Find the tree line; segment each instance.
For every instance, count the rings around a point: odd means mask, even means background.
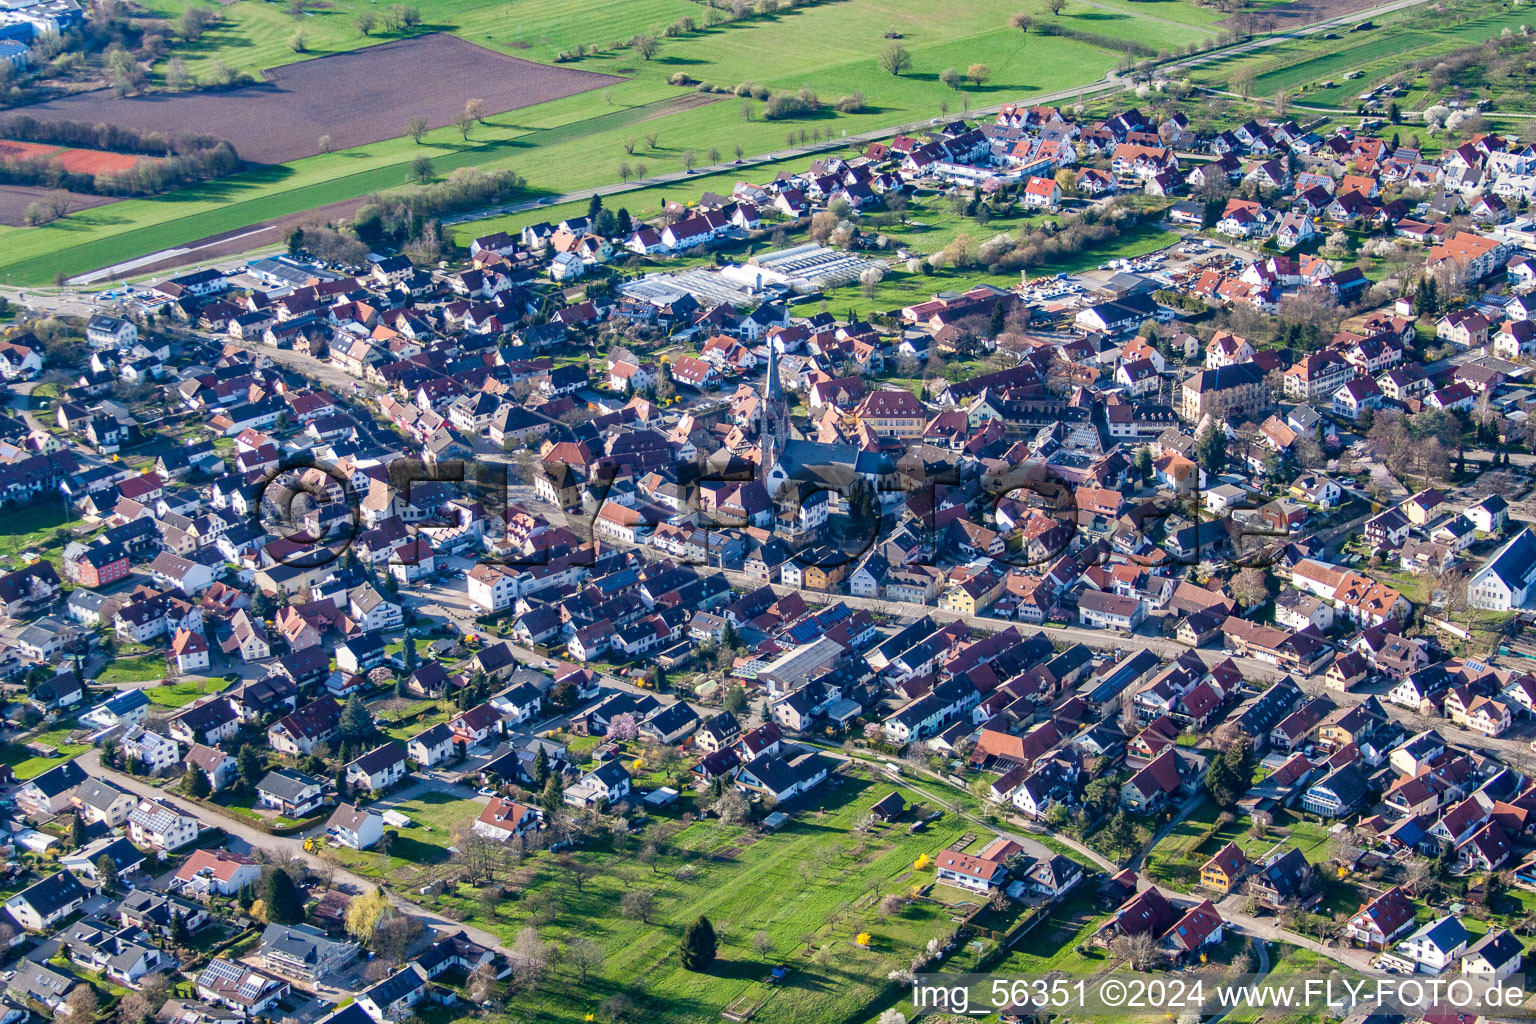
[[[12,140],[162,157],[182,155],[200,150],[210,150],[230,143],[216,136],[190,132],[142,132],[114,124],[69,120],[43,120],[27,115],[17,115],[0,122],[0,135]]]
[[[94,174],[68,171],[56,157],[44,157],[0,162],[0,183],[38,186],[80,193],[115,196],[128,196],[158,194],[189,184],[218,178],[235,172],[242,164],[232,146],[222,140],[215,147],[166,158],[140,157],[130,169],[106,174]]]
[[[368,245],[384,242],[401,245],[435,238],[440,245],[443,240],[438,219],[452,213],[505,203],[517,195],[527,184],[522,176],[510,170],[486,171],[476,168],[459,168],[444,181],[416,186],[399,192],[370,195],[358,210],[353,222],[353,232]]]

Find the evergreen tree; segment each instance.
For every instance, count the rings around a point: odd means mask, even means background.
[[[587,214],[588,218],[596,218],[603,207],[601,196],[595,194],[590,197]]]
[[[620,207],[617,214],[616,234],[620,236],[627,236],[633,232],[633,225],[631,216],[627,208]]]
[[[1143,481],[1151,479],[1154,467],[1150,449],[1144,446],[1137,450],[1135,458],[1135,470]]]
[[[993,304],[989,325],[989,335],[994,338],[1004,332],[1005,326],[1004,313],[1001,301]]]
[[[339,732],[343,737],[351,739],[364,739],[372,735],[375,729],[372,717],[358,694],[354,693],[348,699],[341,712],[339,719]]]
[[[211,785],[206,774],[202,769],[194,767],[188,770],[183,783],[183,790],[186,795],[198,799],[206,799],[211,793]]]
[[[1227,439],[1224,431],[1213,422],[1197,437],[1195,450],[1199,464],[1209,475],[1218,472],[1225,466]]]
[[[77,813],[72,818],[70,829],[70,843],[73,848],[78,849],[87,843],[86,827],[81,814]]]
[[[533,765],[533,777],[536,790],[544,790],[550,778],[550,770],[549,759],[545,748],[541,746],[536,753]]]
[[[99,878],[102,892],[112,891],[116,888],[118,875],[116,864],[109,854],[103,853],[95,862],[96,871]]]
[[[190,932],[182,915],[179,911],[173,911],[170,927],[170,938],[172,943],[180,948],[189,945],[191,938]]]
[[[731,620],[727,618],[724,624],[721,635],[720,643],[723,648],[734,648],[740,645],[740,639],[738,631]]]
[[[302,898],[291,877],[284,870],[271,870],[265,881],[263,899],[265,903],[268,923],[293,924],[301,922],[304,916]]]
[[[1246,737],[1241,737],[1224,751],[1211,759],[1204,778],[1204,785],[1217,804],[1222,807],[1232,806],[1250,787],[1252,782],[1251,743]]]
[[[242,785],[248,793],[254,792],[258,784],[265,774],[265,761],[257,748],[251,744],[245,744],[241,748],[237,758],[237,767]]]
[[[682,965],[688,970],[696,972],[706,972],[715,961],[717,953],[717,938],[712,925],[708,919],[702,915],[686,928],[681,939],[680,949]]]
[[[563,804],[563,787],[561,777],[557,775],[551,775],[546,784],[540,796],[540,805],[548,812],[552,813]]]

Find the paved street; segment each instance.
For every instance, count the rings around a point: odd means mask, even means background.
[[[288,837],[271,836],[243,821],[220,814],[206,807],[189,804],[132,776],[102,765],[98,749],[92,749],[78,756],[77,762],[88,776],[108,779],[115,785],[139,796],[164,801],[181,811],[207,821],[211,815],[225,832],[259,850],[281,850],[302,859],[317,869],[334,870],[336,880],[357,893],[376,887],[377,883],[303,849],[303,838],[324,832],[323,824],[303,835]],[[452,921],[406,900],[395,893],[389,893],[391,902],[403,913],[421,920],[423,924],[446,934],[462,930],[474,941],[504,953],[508,952],[496,935],[474,926]],[[458,797],[467,798],[471,795],[467,790],[432,780],[423,780],[406,786],[393,797],[396,801],[407,799],[413,794],[437,788],[451,789]]]

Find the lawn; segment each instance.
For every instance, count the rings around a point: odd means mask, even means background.
[[[104,683],[127,682],[139,682],[164,679],[166,674],[166,663],[164,655],[156,653],[112,658],[98,675],[98,680]]]
[[[387,712],[377,718],[381,731],[390,738],[404,742],[431,726],[447,721],[458,712],[449,701],[422,701],[398,712]]]
[[[1145,868],[1151,878],[1191,891],[1198,885],[1201,866],[1229,841],[1235,841],[1249,853],[1248,847],[1253,847],[1260,853],[1274,843],[1269,840],[1256,840],[1247,834],[1252,823],[1245,817],[1239,817],[1231,824],[1221,827],[1209,839],[1202,839],[1207,830],[1217,823],[1220,812],[1213,800],[1206,799],[1187,817],[1179,821],[1148,855]]]
[[[169,708],[181,708],[204,696],[221,692],[231,686],[231,681],[221,678],[189,678],[148,689],[146,693],[152,703]]]
[[[640,839],[628,839],[616,850],[604,835],[572,855],[594,873],[579,877],[546,853],[527,860],[500,884],[516,894],[487,910],[474,889],[429,898],[404,884],[403,860],[391,849],[388,869],[403,895],[491,930],[508,943],[540,913],[553,913],[538,926],[541,938],[566,943],[580,936],[596,941],[606,957],[586,986],[570,986],[575,977],[563,963],[540,991],[515,997],[508,1011],[524,1019],[577,1020],[619,991],[633,1000],[638,1020],[681,1023],[714,1019],[735,1000],[770,1001],[754,1019],[810,1024],[847,1019],[887,993],[886,973],[907,963],[914,949],[953,928],[948,907],[922,900],[887,918],[875,909],[881,897],[932,881],[932,874],[912,867],[919,854],[936,854],[972,827],[947,817],[915,837],[899,826],[860,836],[849,831],[854,821],[891,789],[890,783],[850,777],[824,786],[808,801],[789,806],[793,820],[771,835],[712,819],[687,823],[678,818],[657,818],[645,834],[662,852],[651,867],[634,858]],[[721,937],[719,962],[705,975],[685,973],[674,954],[682,927],[699,914],[709,917]],[[625,893],[649,891],[657,903],[649,923],[625,918],[617,909]],[[448,817],[468,814],[450,804],[431,808],[437,822],[423,841],[435,852]],[[349,855],[346,862],[377,878],[383,864],[377,854]],[[770,965],[789,965],[791,975],[781,987],[764,984]],[[535,891],[551,898],[554,910],[542,912],[529,902]],[[871,949],[860,949],[850,941],[859,929],[871,932]],[[767,937],[768,954],[754,952],[752,936],[761,930]],[[400,805],[409,814],[414,800]]]
[[[1327,848],[1329,833],[1327,828],[1315,822],[1296,820],[1288,822],[1278,819],[1276,825],[1288,833],[1284,843],[1278,852],[1291,848],[1300,849],[1308,863],[1317,864],[1329,859]]]
[[[375,852],[361,852],[339,847],[328,850],[327,854],[345,866],[372,877],[398,881],[407,881],[423,870],[445,863],[450,857],[451,833],[459,825],[478,816],[484,804],[474,800],[457,797],[445,792],[431,791],[398,803],[387,797],[372,806],[375,810],[397,809],[411,818],[412,826],[393,830],[398,833],[386,855]]]
[[[53,540],[55,532],[77,521],[68,516],[60,503],[28,504],[8,510],[0,529],[0,560],[21,567],[17,557],[24,552],[41,548]],[[67,539],[67,534],[60,543]]]
[[[568,97],[490,118],[465,141],[452,126],[429,132],[420,145],[401,138],[246,172],[162,197],[126,200],[71,215],[44,227],[4,229],[0,273],[9,283],[40,283],[237,228],[404,184],[413,158],[426,155],[439,175],[461,166],[514,169],[527,178],[529,197],[618,181],[620,163],[645,163],[651,172],[678,169],[687,150],[702,164],[711,149],[757,155],[784,146],[791,131],[818,129],[827,137],[877,130],[964,108],[1038,96],[1094,81],[1119,60],[1122,53],[1071,39],[1016,32],[1005,24],[1015,8],[980,2],[936,7],[925,0],[829,0],[663,39],[656,60],[639,60],[626,47],[572,62],[583,70],[618,74],[629,79],[598,94]],[[520,2],[513,22],[500,2],[431,0],[419,5],[427,25],[520,57],[547,62],[580,43],[603,45],[704,10],[684,0],[651,0],[621,5],[599,0],[560,5],[548,0]],[[368,44],[351,22],[361,0],[335,0],[295,20],[276,5],[240,0],[220,8],[229,26],[215,29],[183,53],[194,70],[215,59],[252,70],[299,58],[287,44],[301,27],[311,55]],[[766,121],[760,103],[729,99],[669,111],[651,106],[693,94],[666,81],[677,72],[730,88],[747,80],[775,89],[812,88],[824,103],[816,113],[792,120]],[[1154,6],[1183,12],[1183,19],[1137,18],[1141,6],[1068,11],[1061,20],[1083,30],[1156,44],[1188,41],[1198,9],[1181,1]],[[877,67],[887,30],[898,31],[913,60],[910,71],[893,77]],[[986,63],[991,80],[958,94],[937,81],[941,69]],[[866,107],[859,113],[837,113],[831,105],[854,91],[865,93]],[[155,11],[174,16],[186,0],[151,0]],[[654,131],[659,136],[653,148],[640,140]]]
[[[1106,968],[1108,961],[1103,949],[1091,949],[1086,953],[1079,953],[1075,947],[1088,942],[1106,918],[1096,907],[1093,887],[1085,882],[1052,910],[1047,920],[1035,926],[1001,962],[994,967],[992,973],[1008,977],[1044,974],[1051,971],[1062,971],[1072,974],[1094,974]]]
[[[0,745],[0,762],[9,766],[18,782],[29,780],[58,765],[72,759],[90,748],[89,744],[70,744],[61,741],[70,729],[64,728],[41,734],[33,739],[55,747],[58,752],[56,756],[46,757],[34,755],[24,745],[15,743]]]
[[[1018,274],[989,274],[981,267],[959,269],[946,269],[930,274],[912,274],[903,269],[893,269],[879,284],[871,297],[866,297],[858,284],[826,290],[824,294],[827,307],[841,317],[850,308],[861,316],[874,312],[898,310],[909,304],[929,300],[937,291],[963,290],[982,283],[1011,287],[1019,283]],[[1123,233],[1109,244],[1091,249],[1031,270],[1029,275],[1053,273],[1075,273],[1094,268],[1113,259],[1133,258],[1177,244],[1180,240],[1177,235],[1149,224],[1143,224]],[[993,233],[979,227],[977,237],[982,241]]]

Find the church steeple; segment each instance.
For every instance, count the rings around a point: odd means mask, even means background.
[[[759,440],[760,458],[759,463],[762,473],[771,468],[789,435],[789,420],[787,403],[784,397],[779,370],[779,348],[771,336],[768,341],[768,362],[761,406],[761,419]]]

